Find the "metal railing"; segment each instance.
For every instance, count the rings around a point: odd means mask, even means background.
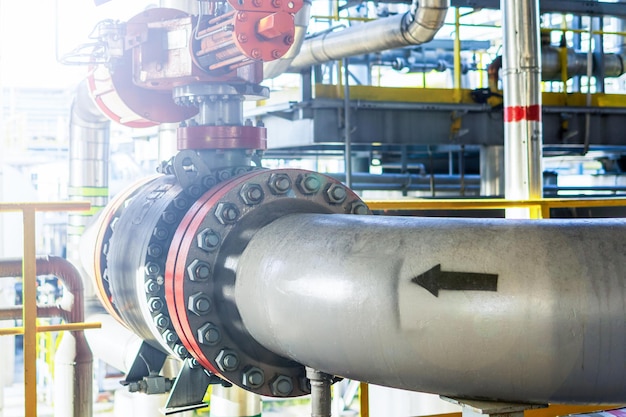
[[[36,231],[36,212],[82,211],[89,210],[91,204],[82,202],[61,202],[23,203],[0,203],[0,212],[21,212],[23,219],[23,251],[21,276],[23,281],[22,290],[22,327],[0,328],[0,335],[15,335],[24,334],[24,377],[25,417],[37,417],[37,374],[36,370],[37,348],[36,336],[38,332],[60,331],[65,330],[74,331],[100,327],[100,323],[67,323],[55,325],[37,326],[37,319],[38,310],[37,305],[37,282]]]

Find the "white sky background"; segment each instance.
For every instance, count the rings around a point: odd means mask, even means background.
[[[97,22],[109,18],[124,21],[143,10],[149,2],[145,0],[113,0],[100,6],[95,6],[93,0],[0,0],[0,87],[65,87],[77,84],[85,75],[88,68],[62,65],[57,62],[55,55],[58,46],[59,55],[69,52],[82,43],[88,42],[88,36]]]

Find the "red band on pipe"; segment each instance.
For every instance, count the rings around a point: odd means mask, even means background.
[[[531,105],[529,106],[510,106],[504,108],[504,122],[517,122],[525,120],[532,121],[541,121],[541,105]]]

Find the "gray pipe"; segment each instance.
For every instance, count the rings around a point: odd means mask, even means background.
[[[626,400],[626,257],[623,240],[626,229],[625,220],[548,220],[460,219],[304,214],[284,217],[266,226],[253,237],[239,260],[235,292],[237,305],[247,331],[262,345],[276,353],[323,372],[370,383],[461,398],[479,398],[516,402],[547,403],[620,403]]]
[[[542,80],[547,81],[558,81],[562,79],[560,53],[557,48],[550,46],[544,46],[541,48],[542,64]],[[575,76],[586,75],[587,71],[587,53],[580,53],[576,52],[572,49],[567,49],[567,73],[568,79]],[[624,60],[621,54],[604,54],[604,71],[605,77],[618,77],[625,73]],[[597,63],[595,63],[593,70],[598,73]]]
[[[431,41],[437,31],[442,27],[450,4],[450,0],[423,0],[413,2],[411,10],[407,13],[352,26],[343,30],[330,32],[304,41],[300,52],[293,61],[289,71],[299,71],[315,65],[348,57],[387,50],[412,45],[417,45]]]

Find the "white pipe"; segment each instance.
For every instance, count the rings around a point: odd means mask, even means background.
[[[517,200],[539,199],[543,196],[542,183],[541,62],[539,28],[539,0],[501,0],[501,7],[503,18],[503,55],[502,72],[504,107],[505,188],[505,198]],[[539,217],[539,209],[507,209],[507,217],[518,218]]]

